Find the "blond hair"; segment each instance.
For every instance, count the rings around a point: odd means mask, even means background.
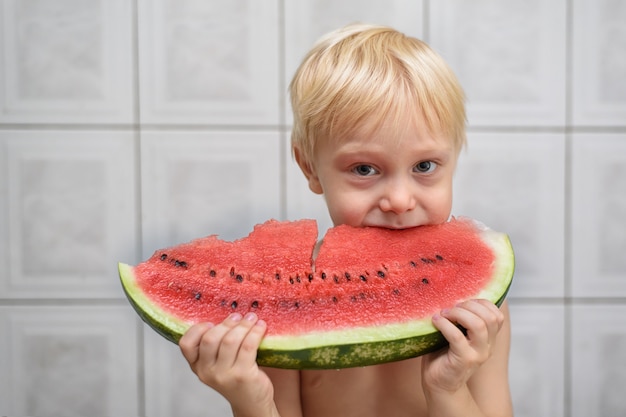
[[[444,60],[425,43],[415,38],[409,37],[389,27],[360,24],[352,24],[328,34],[320,39],[304,59],[289,86],[294,119],[292,134],[292,149],[298,148],[301,158],[308,162],[312,160],[316,145],[320,140],[340,140],[366,125],[376,129],[386,121],[399,122],[407,111],[421,115],[430,131],[440,133],[451,139],[457,153],[465,143],[465,121],[464,93],[456,77]]]

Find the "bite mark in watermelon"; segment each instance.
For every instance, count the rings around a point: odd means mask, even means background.
[[[234,312],[246,313],[252,310],[269,325],[256,357],[259,365],[295,369],[331,369],[375,364],[415,357],[443,347],[447,342],[432,324],[432,315],[466,299],[485,298],[500,306],[511,284],[514,267],[514,256],[508,237],[470,219],[462,218],[438,225],[399,230],[339,226],[329,229],[313,262],[313,255],[317,240],[317,226],[314,220],[283,222],[272,220],[255,227],[248,237],[230,242],[211,236],[155,252],[151,258],[135,267],[119,263],[120,277],[127,297],[143,320],[168,340],[176,343],[192,324],[207,321],[218,323]]]

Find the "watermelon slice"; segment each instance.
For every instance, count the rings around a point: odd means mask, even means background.
[[[219,323],[232,313],[253,311],[269,325],[256,357],[259,365],[295,369],[330,369],[368,365],[410,358],[441,348],[447,342],[430,322],[434,314],[461,301],[474,298],[485,298],[499,305],[504,299],[511,283],[514,269],[514,256],[508,237],[470,219],[452,219],[445,224],[400,230],[338,226],[328,231],[313,262],[313,255],[317,240],[317,226],[314,220],[283,222],[272,220],[255,227],[248,237],[230,242],[211,236],[170,248],[156,251],[150,259],[133,267],[120,262],[119,271],[124,290],[132,305],[145,322],[175,344],[192,324],[205,321]]]

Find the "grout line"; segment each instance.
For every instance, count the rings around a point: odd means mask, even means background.
[[[278,70],[279,82],[279,89],[278,93],[279,97],[279,126],[286,126],[286,114],[287,108],[286,93],[283,88],[287,85],[286,62],[286,28],[285,5],[285,0],[278,0],[278,48],[279,66]],[[279,211],[278,215],[280,219],[286,219],[287,215],[287,157],[286,153],[287,137],[285,129],[279,129]]]
[[[135,202],[136,206],[135,215],[136,226],[135,227],[135,254],[136,260],[141,257],[143,245],[142,202],[142,175],[141,120],[141,107],[140,64],[139,51],[140,47],[139,36],[139,19],[138,0],[132,1],[132,29],[133,77],[134,81],[133,96],[133,107],[134,111],[133,118],[135,122],[134,131],[135,167],[134,172],[135,176],[134,180],[135,186]],[[145,358],[145,345],[142,327],[139,319],[135,319],[136,323],[136,352],[137,368],[136,373],[137,405],[137,413],[141,416],[145,415],[146,405]]]
[[[262,131],[267,132],[277,131],[288,132],[291,127],[286,121],[282,121],[278,124],[257,125],[207,124],[143,124],[139,123],[127,124],[8,124],[0,124],[0,131],[11,130],[37,131],[50,130],[89,131],[100,130],[126,131],[131,130],[140,132],[147,131],[231,131],[257,132]],[[545,126],[535,125],[505,125],[501,126],[487,125],[467,125],[467,131],[471,133],[491,132],[500,133],[504,132],[537,133],[614,133],[622,134],[626,132],[626,125],[606,125],[598,126],[580,125],[576,126],[568,125],[549,125]]]
[[[564,305],[568,304],[580,306],[596,306],[619,305],[626,304],[626,297],[616,297],[612,298],[599,296],[595,297],[522,297],[517,296],[513,297],[507,297],[507,299],[511,305]]]
[[[278,58],[279,62],[278,69],[278,83],[279,113],[278,118],[279,126],[285,126],[286,124],[285,115],[287,106],[284,88],[287,84],[286,63],[286,26],[285,7],[284,0],[278,0]]]
[[[19,306],[32,307],[67,306],[80,307],[88,307],[92,306],[103,307],[128,306],[127,298],[62,298],[4,298],[0,299],[0,306],[13,307]]]
[[[184,130],[207,131],[205,130],[218,131],[228,130],[237,131],[265,131],[286,130],[290,127],[286,124],[250,125],[220,124],[141,124],[138,120],[136,123],[124,124],[113,123],[107,124],[103,123],[95,124],[40,124],[0,123],[0,131],[7,130],[20,130],[31,131],[54,130],[92,131],[97,130],[107,130],[124,131],[133,130],[137,131],[150,130],[177,131]],[[139,110],[135,109],[133,117],[139,119]]]
[[[422,17],[422,22],[423,28],[422,39],[428,44],[430,44],[430,7],[429,0],[423,0],[422,9],[423,16]]]
[[[572,306],[575,300],[572,296],[572,275],[571,271],[572,229],[573,224],[572,213],[572,134],[574,130],[573,125],[573,107],[572,103],[573,95],[573,0],[566,0],[565,5],[566,9],[565,36],[566,41],[565,52],[565,122],[566,129],[565,143],[564,204],[564,230],[563,239],[564,257],[563,262],[564,286],[563,290],[565,295],[564,304],[563,377],[563,409],[564,417],[571,416],[572,384],[572,374],[571,370],[572,356],[572,333],[573,329],[572,314]]]
[[[136,240],[135,251],[135,261],[138,261],[141,257],[143,245],[143,235],[142,214],[143,210],[142,203],[142,157],[141,136],[142,130],[141,123],[141,101],[140,96],[141,90],[140,83],[139,34],[139,21],[138,1],[134,0],[132,4],[132,17],[133,31],[132,29],[133,71],[134,86],[133,93],[133,106],[134,112],[133,117],[135,121],[134,132],[135,168],[134,166],[135,202],[136,206],[135,215],[136,226],[135,227],[135,236]]]
[[[626,133],[626,126],[574,126],[565,124],[567,125],[549,125],[545,126],[533,125],[506,125],[500,126],[476,125],[467,127],[467,132],[476,132],[515,133],[519,132],[520,133]]]
[[[143,322],[138,318],[135,319],[136,325],[137,357],[137,408],[138,416],[146,416],[146,402],[147,394],[146,390],[145,359],[145,338],[144,340]]]
[[[44,123],[40,124],[16,123],[0,123],[0,130],[17,130],[30,131],[53,130],[72,130],[76,131],[87,130],[91,131],[102,130],[125,131],[137,129],[136,123],[97,123],[89,124],[91,123],[75,124],[58,124]]]

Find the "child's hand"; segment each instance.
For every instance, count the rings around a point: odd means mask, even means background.
[[[460,389],[467,382],[477,369],[489,359],[493,352],[497,335],[504,322],[504,314],[492,303],[486,300],[471,300],[462,303],[433,317],[433,324],[443,335],[449,343],[448,348],[425,356],[422,363],[422,375],[424,387],[453,393]],[[456,324],[463,327],[464,331],[459,328]]]
[[[266,324],[253,313],[248,313],[244,318],[239,313],[234,313],[220,324],[200,323],[191,327],[179,341],[180,348],[191,368],[201,381],[223,395],[230,403],[233,409],[248,408],[259,410],[273,405],[273,387],[270,380],[265,373],[260,370],[256,363],[257,350],[266,329]]]

